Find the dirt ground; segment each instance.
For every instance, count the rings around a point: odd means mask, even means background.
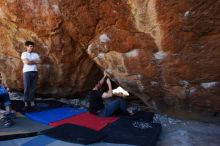
[[[220,144],[220,125],[210,124],[212,123],[206,123],[195,121],[189,121],[176,119],[163,115],[156,114],[154,121],[156,122],[160,122],[162,125],[162,132],[158,141],[157,146],[219,146]]]

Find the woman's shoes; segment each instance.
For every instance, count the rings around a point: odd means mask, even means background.
[[[24,112],[29,112],[30,109],[29,106],[24,106],[22,110]]]
[[[25,112],[37,112],[38,111],[38,107],[35,105],[33,106],[24,106],[22,111]]]
[[[30,106],[30,112],[37,112],[38,110],[38,108],[35,104],[34,106]]]

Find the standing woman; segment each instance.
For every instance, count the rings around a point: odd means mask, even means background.
[[[38,77],[38,73],[37,64],[41,63],[40,62],[40,58],[38,54],[39,53],[33,52],[34,47],[34,43],[31,41],[26,41],[25,43],[26,47],[26,51],[22,53],[21,58],[23,62],[23,73],[24,91],[24,101],[25,105],[23,110],[26,111],[34,110],[36,108],[34,100],[35,98],[35,93],[36,85]]]

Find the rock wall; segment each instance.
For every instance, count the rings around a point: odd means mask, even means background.
[[[91,87],[91,81],[99,75],[101,70],[106,70],[110,76],[112,80],[140,98],[145,104],[151,108],[163,111],[170,111],[177,112],[182,111],[186,112],[207,113],[213,115],[217,115],[220,110],[220,101],[218,97],[220,96],[220,51],[219,47],[220,29],[220,1],[216,0],[185,0],[181,1],[171,0],[162,1],[158,0],[86,0],[40,0],[36,1],[22,0],[18,1],[12,0],[4,0],[0,2],[0,35],[1,39],[0,44],[0,73],[5,84],[14,89],[22,89],[22,77],[21,72],[22,64],[19,58],[24,48],[23,42],[26,40],[31,40],[35,41],[37,45],[36,50],[41,56],[43,63],[39,68],[40,76],[38,87],[38,93],[47,95],[63,97],[77,93],[82,92]]]
[[[94,62],[92,61],[84,50],[86,42],[82,43],[77,39],[72,37],[73,33],[69,32],[68,22],[65,22],[61,12],[62,6],[58,0],[50,1],[45,0],[33,1],[26,0],[14,1],[5,1],[0,1],[0,34],[1,38],[0,45],[0,74],[2,78],[2,82],[12,89],[15,90],[22,90],[23,86],[22,81],[22,63],[20,59],[21,53],[26,50],[24,44],[25,40],[32,40],[36,43],[35,51],[39,53],[43,63],[39,67],[39,72],[38,93],[50,97],[65,97],[80,93],[89,89],[94,79],[88,76],[97,77],[101,73]]]

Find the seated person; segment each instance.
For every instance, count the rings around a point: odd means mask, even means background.
[[[12,122],[11,117],[14,117],[15,110],[14,112],[11,108],[11,103],[8,92],[6,88],[0,84],[0,103],[3,104],[4,108],[5,107],[6,112],[2,114],[0,114],[0,119],[3,119],[4,121],[4,125],[7,126],[7,127],[12,125]]]
[[[11,103],[8,92],[7,90],[4,86],[0,85],[0,100],[1,102],[4,106],[7,113],[13,113],[14,112],[11,107]]]
[[[123,112],[126,113],[133,114],[130,110],[130,113],[127,109],[127,106],[125,101],[124,101],[120,98],[115,99],[108,102],[104,103],[103,99],[107,99],[113,97],[112,88],[111,82],[109,78],[106,79],[106,82],[108,86],[108,91],[106,92],[101,92],[100,89],[101,88],[103,83],[104,83],[105,79],[107,76],[105,72],[103,77],[94,87],[89,93],[87,96],[89,99],[89,109],[90,113],[95,114],[102,117],[106,117],[110,116],[116,111],[119,109]]]

